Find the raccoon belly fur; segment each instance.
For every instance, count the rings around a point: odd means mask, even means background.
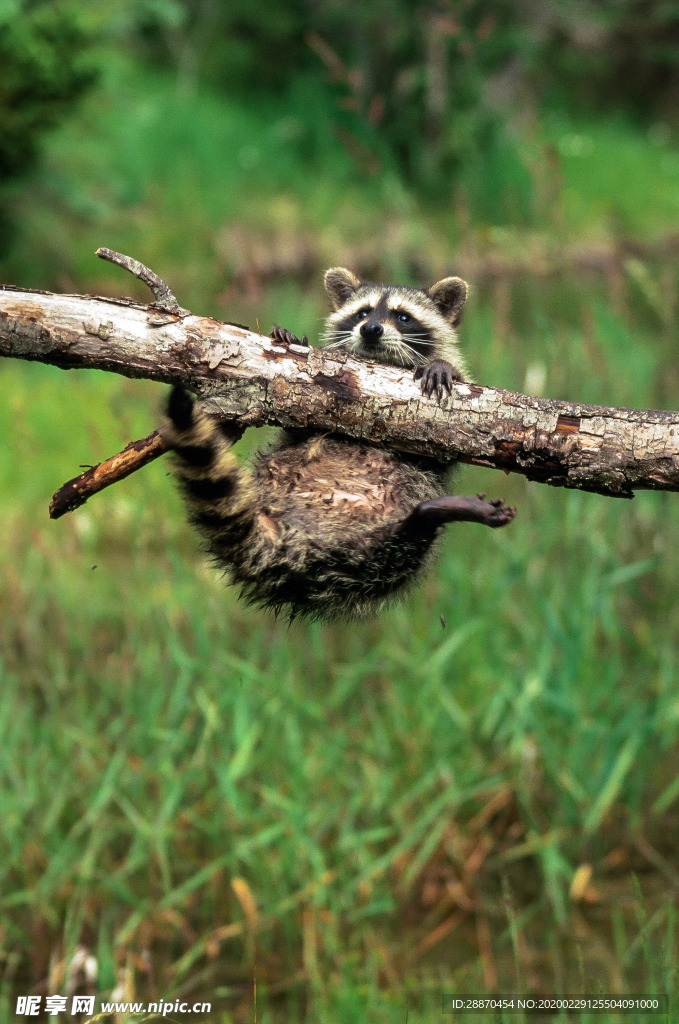
[[[162,433],[167,446],[175,451],[176,470],[193,520],[218,565],[223,566],[248,601],[290,614],[322,618],[357,617],[376,611],[389,599],[416,581],[442,527],[414,514],[420,504],[443,496],[446,468],[436,462],[311,432],[281,433],[278,445],[257,458],[251,469],[240,468],[231,450],[230,426],[207,415],[181,388],[173,389]],[[362,282],[348,269],[334,266],[325,273],[325,287],[333,309],[326,322],[325,346],[367,360],[410,368],[423,393],[439,399],[465,376],[456,334],[467,295],[467,284],[458,277],[446,277],[425,290]],[[272,334],[279,344],[300,343],[289,331],[274,327]]]
[[[314,434],[281,434],[278,445],[258,456],[251,467],[240,467],[219,422],[194,405],[191,424],[183,431],[167,420],[162,435],[176,453],[176,469],[193,524],[199,529],[216,564],[224,569],[248,602],[290,615],[317,618],[358,617],[378,611],[392,596],[416,581],[427,559],[440,528],[411,524],[408,518],[419,503],[443,495],[446,469],[431,460],[421,460],[355,442]]]

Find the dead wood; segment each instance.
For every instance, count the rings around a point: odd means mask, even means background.
[[[130,443],[119,453],[99,464],[91,467],[77,477],[65,483],[55,492],[49,506],[50,518],[56,519],[84,504],[89,497],[134,472],[166,452],[167,448],[156,430],[149,435]]]
[[[10,287],[0,288],[0,355],[48,363],[64,369],[97,368],[129,376],[183,384],[198,393],[211,411],[242,426],[272,424],[338,433],[443,461],[455,460],[521,473],[531,480],[627,498],[637,489],[679,490],[679,412],[612,408],[541,399],[475,384],[458,384],[441,405],[422,395],[409,370],[374,364],[313,348],[283,344],[238,325],[196,315],[181,308],[165,283],[140,263],[105,249],[97,254],[129,270],[152,287],[156,302],[149,306],[124,299],[47,293]],[[66,507],[75,508],[91,493],[136,469],[134,445],[142,444],[141,466],[163,452],[161,444],[144,439],[66,485]]]

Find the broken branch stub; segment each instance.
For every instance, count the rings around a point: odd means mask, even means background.
[[[119,453],[99,464],[88,469],[77,477],[68,481],[55,492],[49,506],[49,518],[56,519],[84,504],[91,496],[146,465],[166,452],[167,448],[157,431],[153,431],[150,435],[130,443]]]

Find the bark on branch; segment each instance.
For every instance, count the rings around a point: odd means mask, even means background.
[[[409,370],[377,365],[312,348],[282,345],[241,326],[191,314],[174,304],[143,305],[129,300],[51,293],[0,287],[0,355],[49,363],[64,369],[95,368],[165,382],[181,382],[199,394],[213,412],[246,425],[276,424],[334,432],[446,461],[455,460],[521,473],[531,480],[629,498],[636,489],[679,490],[679,412],[609,408],[534,398],[490,387],[462,384],[441,404],[423,397]],[[160,445],[144,461],[161,453]]]

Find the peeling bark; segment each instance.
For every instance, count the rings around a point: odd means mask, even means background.
[[[200,395],[211,411],[245,425],[279,424],[285,427],[313,427],[445,461],[455,460],[521,473],[531,480],[629,498],[636,489],[679,490],[679,412],[611,408],[541,399],[475,384],[458,384],[440,406],[422,395],[409,370],[384,366],[301,346],[283,346],[244,327],[194,315],[176,306],[172,309],[120,299],[56,294],[7,287],[0,289],[0,355],[49,363],[64,369],[93,368],[164,382],[182,382]]]

